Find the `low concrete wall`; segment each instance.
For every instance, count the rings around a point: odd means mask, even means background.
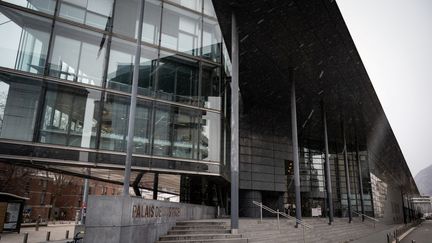
[[[144,199],[137,197],[109,196],[89,196],[85,229],[85,235],[84,242],[125,243],[123,242],[140,243],[153,243],[162,235],[166,234],[169,229],[175,225],[176,221],[196,219],[203,219],[214,218],[217,210],[213,207],[198,205],[168,202]]]

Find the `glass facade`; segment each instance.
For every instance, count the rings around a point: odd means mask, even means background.
[[[59,146],[66,149],[70,147],[77,151],[90,151],[95,154],[87,156],[87,160],[104,161],[110,164],[118,155],[120,160],[126,150],[133,69],[135,64],[137,29],[141,0],[43,0],[39,1],[5,0],[0,2],[0,84],[0,139],[32,142],[38,146]],[[144,7],[142,42],[139,65],[138,98],[135,121],[134,142],[134,164],[181,171],[198,171],[219,174],[218,164],[222,163],[221,148],[223,86],[226,67],[221,33],[211,1],[173,1],[145,0]]]

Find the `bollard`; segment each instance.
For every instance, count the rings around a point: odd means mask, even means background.
[[[387,243],[390,243],[390,235],[391,234],[387,233]]]
[[[46,237],[46,241],[50,241],[50,236],[51,232],[49,231],[48,230]]]
[[[66,230],[65,240],[66,239],[70,238],[69,237],[69,230]]]
[[[279,209],[277,209],[277,218],[278,230],[280,230],[279,216]]]
[[[28,232],[24,233],[23,243],[27,243],[28,239],[28,233],[26,233]]]
[[[412,240],[412,243],[416,243],[416,241],[414,240]]]

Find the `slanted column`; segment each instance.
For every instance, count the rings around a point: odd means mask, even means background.
[[[364,215],[365,213],[364,206],[363,191],[362,176],[362,168],[360,160],[359,150],[359,146],[357,140],[356,143],[356,158],[358,173],[358,178],[359,184],[361,209],[362,217],[362,221],[366,220]]]
[[[136,46],[136,50],[134,60],[134,65],[132,82],[131,99],[129,111],[128,127],[127,146],[125,165],[124,179],[123,186],[123,196],[129,196],[129,192],[131,172],[132,156],[134,145],[133,147],[133,142],[135,123],[135,119],[137,98],[138,82],[140,65],[141,51],[141,41],[143,21],[145,1],[141,0],[140,13],[138,23],[138,30]]]
[[[332,190],[331,179],[330,167],[329,158],[328,137],[327,126],[326,115],[326,111],[324,103],[322,103],[322,107],[324,134],[325,154],[325,162],[326,182],[326,186],[327,196],[329,211],[328,215],[329,217],[329,224],[330,226],[333,221],[333,213],[334,215],[333,206]]]
[[[230,166],[231,170],[231,230],[232,234],[237,234],[239,227],[239,157],[239,47],[237,27],[235,15],[236,14],[232,13],[232,24],[231,28],[232,32],[231,47],[232,68],[231,89],[231,151],[230,156],[231,162]]]
[[[345,127],[343,121],[342,123],[343,143],[344,163],[345,167],[346,183],[347,196],[348,210],[349,223],[351,223],[352,219],[351,199],[350,183],[349,168],[347,152],[346,136],[345,131]]]
[[[298,220],[302,220],[301,209],[301,203],[300,180],[299,168],[298,141],[297,129],[296,106],[295,82],[293,76],[293,70],[290,71],[291,87],[291,117],[292,135],[293,153],[292,151],[293,156],[294,172],[294,177],[296,208],[296,227],[298,227]]]

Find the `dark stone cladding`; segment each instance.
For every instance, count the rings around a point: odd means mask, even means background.
[[[240,122],[240,189],[284,192],[286,189],[285,160],[292,160],[292,149],[291,140],[288,136],[279,134],[271,129],[257,129],[253,126],[243,117]]]

